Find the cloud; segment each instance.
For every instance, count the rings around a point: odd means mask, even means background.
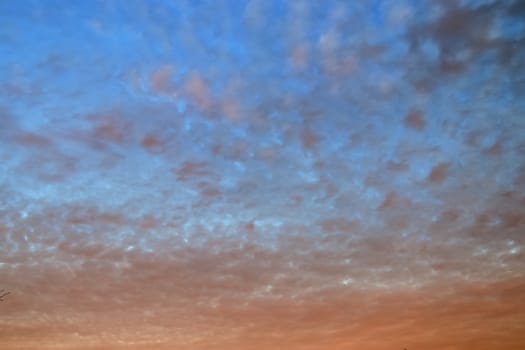
[[[521,77],[523,12],[519,2],[402,2],[398,3],[329,1],[303,2],[287,8],[268,1],[252,1],[234,6],[219,6],[209,3],[114,3],[102,6],[68,4],[61,8],[12,4],[5,8],[7,48],[0,65],[7,74],[0,98],[0,285],[12,293],[1,304],[0,341],[5,349],[263,349],[426,349],[521,349],[524,319],[523,282],[525,175]],[[102,23],[104,30],[92,32],[93,22]]]

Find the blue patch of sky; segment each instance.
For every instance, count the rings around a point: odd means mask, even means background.
[[[147,86],[147,73],[162,64],[171,64],[175,67],[174,80],[180,82],[191,69],[207,71],[214,69],[218,72],[217,81],[212,83],[214,95],[219,95],[224,86],[225,78],[237,71],[250,73],[242,77],[249,81],[251,89],[240,93],[256,103],[289,94],[295,97],[314,97],[323,102],[324,123],[315,130],[325,136],[332,135],[333,139],[324,143],[331,151],[345,136],[343,129],[332,129],[338,119],[362,117],[366,112],[343,101],[345,94],[366,98],[366,85],[387,75],[404,89],[402,65],[388,64],[372,60],[360,61],[360,75],[342,84],[342,93],[332,100],[324,91],[316,92],[316,86],[327,90],[329,81],[319,75],[320,67],[313,65],[302,75],[294,75],[286,64],[290,49],[287,34],[291,11],[291,1],[262,1],[262,25],[260,29],[249,28],[243,15],[248,1],[98,1],[80,1],[3,1],[0,5],[3,37],[11,37],[13,41],[0,44],[0,77],[5,82],[16,74],[16,64],[23,68],[27,84],[40,83],[45,97],[38,102],[50,106],[60,106],[66,111],[92,110],[98,107],[128,102],[129,92],[122,88],[122,77],[128,69],[142,69],[141,79]],[[408,56],[409,45],[400,38],[406,28],[402,26],[386,31],[388,2],[378,0],[367,2],[327,1],[307,1],[310,8],[302,38],[314,47],[318,45],[320,36],[334,28],[334,11],[339,7],[346,8],[352,20],[340,24],[340,55],[347,54],[348,47],[363,42],[386,45],[386,52],[381,59],[387,62],[400,62]],[[471,77],[468,91],[442,91],[436,88],[436,98],[445,93],[453,96],[460,103],[467,103],[472,97],[473,87],[492,77],[480,66],[474,68],[480,73]],[[43,112],[30,103],[30,99],[13,100],[0,96],[0,101],[25,115],[41,116]],[[524,31],[524,22],[506,19],[498,28],[509,38],[521,38]],[[435,15],[424,1],[408,1],[415,11],[413,19],[423,22]],[[429,40],[421,48],[427,62],[437,62],[440,48]],[[400,117],[410,101],[389,101],[389,106],[381,112],[387,115],[394,114]],[[65,66],[55,71],[40,65],[54,55],[65,57]],[[487,66],[499,59],[494,54],[488,54],[481,59],[482,66]],[[294,122],[298,113],[276,113],[279,118]],[[186,42],[186,35],[193,35],[203,47],[193,47]],[[178,99],[176,109],[181,113],[187,110],[186,101]],[[401,125],[381,132],[405,132]],[[498,96],[510,95],[508,82]],[[283,144],[283,136],[276,132],[267,138],[276,137]],[[245,133],[235,130],[236,136],[247,137]],[[212,121],[205,124],[211,129]],[[361,36],[363,29],[368,36]],[[382,118],[374,123],[383,123]]]

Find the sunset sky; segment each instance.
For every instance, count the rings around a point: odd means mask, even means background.
[[[518,0],[351,0],[107,0],[0,0],[0,288],[10,293],[0,303],[0,350],[392,350],[525,350],[525,2]]]

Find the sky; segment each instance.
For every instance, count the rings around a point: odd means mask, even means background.
[[[525,10],[524,1],[428,0],[293,0],[134,0],[124,1],[8,0],[0,2],[0,288],[10,293],[0,302],[0,348],[7,350],[268,350],[400,350],[525,349],[525,306]]]

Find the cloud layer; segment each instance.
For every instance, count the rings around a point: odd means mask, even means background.
[[[0,4],[0,248],[0,287],[11,291],[0,304],[0,345],[7,350],[35,349],[256,349],[522,349],[525,326],[525,134],[524,71],[525,10],[520,1],[293,1],[150,1],[100,2],[7,2]]]

